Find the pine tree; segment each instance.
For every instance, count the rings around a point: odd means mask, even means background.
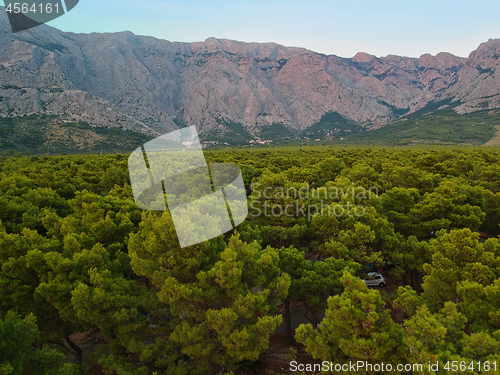
[[[80,374],[79,368],[72,364],[66,363],[66,356],[61,352],[51,349],[47,346],[40,346],[40,336],[34,314],[29,314],[23,320],[19,314],[9,311],[3,320],[0,320],[0,374],[5,375],[26,375],[33,374],[56,375],[76,375]]]
[[[296,339],[304,344],[307,352],[317,359],[326,360],[334,362],[345,363],[349,361],[365,361],[369,363],[389,363],[396,364],[401,361],[403,354],[401,343],[403,331],[399,325],[393,323],[389,311],[384,308],[385,304],[378,291],[368,289],[365,282],[345,272],[341,279],[345,289],[341,295],[329,297],[325,318],[321,321],[321,328],[313,331],[312,325],[301,325],[296,331]],[[369,375],[376,372],[368,371]]]
[[[443,230],[437,233],[437,238],[431,241],[432,263],[424,265],[424,269],[427,274],[424,278],[424,282],[422,286],[424,290],[423,297],[429,307],[436,310],[442,307],[446,301],[460,302],[457,292],[458,283],[464,281],[475,282],[485,285],[491,284],[500,274],[500,259],[498,255],[499,248],[490,241],[491,246],[486,247],[477,240],[478,234],[472,232],[468,229],[454,230],[449,233]]]
[[[269,336],[281,322],[281,317],[273,315],[276,304],[286,296],[291,280],[287,275],[280,276],[278,265],[278,253],[271,248],[261,249],[256,242],[248,244],[241,241],[238,235],[231,237],[226,247],[220,253],[217,247],[223,243],[215,241],[207,242],[182,249],[178,246],[169,214],[165,212],[161,217],[147,216],[141,225],[142,229],[129,242],[133,268],[137,273],[150,279],[157,293],[160,308],[150,313],[161,337],[152,332],[156,342],[151,344],[141,343],[135,349],[140,350],[142,360],[150,362],[152,367],[160,373],[171,374],[214,374],[223,370],[234,371],[242,361],[255,361],[268,349]],[[166,346],[170,348],[169,353],[161,349]],[[168,319],[157,319],[165,315]],[[174,359],[172,353],[177,353]]]

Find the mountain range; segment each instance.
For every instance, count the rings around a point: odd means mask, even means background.
[[[425,114],[427,108],[451,110],[456,116],[481,111],[491,111],[500,108],[500,39],[491,39],[481,45],[466,58],[443,52],[434,56],[427,54],[414,58],[391,55],[378,57],[361,52],[350,58],[322,54],[296,47],[286,47],[273,43],[247,43],[224,39],[209,38],[203,42],[188,43],[174,42],[134,34],[130,32],[79,34],[64,32],[45,25],[13,34],[4,8],[0,6],[0,118],[17,118],[28,115],[45,116],[64,122],[85,124],[91,127],[115,127],[154,136],[195,124],[201,137],[208,143],[231,141],[239,143],[303,136],[312,137],[317,128],[323,137],[330,137],[336,132],[384,128],[389,124],[410,119],[416,114]],[[324,123],[330,127],[325,132]]]

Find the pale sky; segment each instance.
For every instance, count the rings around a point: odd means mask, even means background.
[[[204,40],[210,37],[224,38],[248,42],[274,42],[287,46],[303,47],[320,53],[351,57],[360,51],[380,56],[391,54],[416,57],[426,53],[450,52],[456,55],[466,57],[482,43],[491,38],[500,38],[500,0],[432,0],[379,0],[299,1],[293,0],[283,1],[261,0],[245,1],[205,0],[193,1],[141,0],[137,1],[123,0],[80,0],[79,4],[67,14],[48,24],[64,31],[89,33],[94,32],[115,32],[127,30],[139,35],[147,35],[171,41],[191,42]]]

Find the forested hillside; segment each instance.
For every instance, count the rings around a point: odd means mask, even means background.
[[[76,333],[84,333],[93,346],[94,373],[142,375],[151,374],[209,374],[294,373],[288,367],[277,373],[262,367],[274,329],[291,316],[291,306],[301,306],[312,317],[310,325],[302,325],[295,331],[286,323],[289,344],[302,346],[313,361],[385,363],[393,365],[392,373],[412,373],[396,369],[396,364],[422,364],[413,374],[499,374],[500,352],[500,153],[497,149],[445,148],[340,148],[272,149],[241,151],[204,151],[208,162],[237,164],[241,169],[248,197],[249,213],[247,220],[234,231],[207,242],[181,249],[169,212],[144,212],[135,205],[128,175],[127,155],[79,155],[0,158],[0,374],[86,374],[91,370],[82,359],[82,344],[74,339]],[[362,280],[368,271],[381,271],[400,288],[393,294],[381,287],[369,288]],[[405,319],[397,322],[390,313],[401,308]],[[374,369],[341,373],[381,374]],[[432,372],[427,365],[439,362],[439,371]],[[176,186],[187,193],[194,185]],[[340,373],[333,368],[320,373]]]
[[[30,116],[8,117],[0,118],[0,156],[76,154],[122,153],[139,146],[153,138],[151,136],[115,127],[108,128],[102,127],[93,127],[84,122],[63,122],[56,116],[46,116],[28,115]]]

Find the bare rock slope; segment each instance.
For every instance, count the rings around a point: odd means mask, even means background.
[[[500,40],[491,40],[483,44],[466,59],[446,53],[410,58],[391,55],[379,58],[365,53],[358,53],[352,58],[341,58],[334,55],[327,56],[303,49],[286,47],[272,43],[258,44],[211,38],[198,43],[175,43],[125,32],[109,34],[83,34],[65,33],[45,25],[14,34],[10,30],[5,9],[0,7],[0,116],[14,116],[26,114],[55,114],[66,120],[87,122],[96,126],[118,126],[152,135],[164,133],[186,125],[196,125],[201,134],[223,134],[230,126],[238,126],[253,136],[258,136],[263,129],[277,123],[293,130],[303,130],[318,122],[325,113],[336,112],[349,121],[368,127],[379,127],[419,110],[431,102],[450,98],[457,113],[463,113],[500,107],[500,74],[497,70],[500,52]]]

